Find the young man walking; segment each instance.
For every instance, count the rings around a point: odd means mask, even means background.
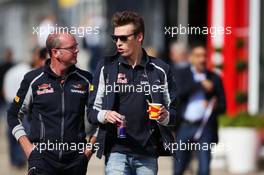
[[[134,12],[126,11],[115,13],[112,19],[114,30],[112,38],[117,48],[117,54],[101,61],[97,67],[93,83],[94,87],[90,99],[88,117],[91,123],[99,125],[98,141],[99,145],[99,149],[97,155],[100,159],[104,154],[106,157],[106,169],[105,171],[107,175],[131,174],[146,175],[156,175],[158,170],[157,159],[160,154],[160,150],[164,150],[163,146],[173,142],[173,138],[167,127],[173,120],[175,110],[170,108],[171,102],[174,98],[170,91],[173,87],[172,78],[170,74],[169,66],[160,59],[149,56],[142,47],[144,36],[144,22],[141,16]],[[149,107],[149,103],[157,103],[162,106],[157,110],[158,114],[157,120],[150,120],[148,112]],[[120,130],[119,125],[125,122],[125,130]]]

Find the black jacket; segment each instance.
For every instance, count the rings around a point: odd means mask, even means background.
[[[84,143],[86,135],[85,133],[84,122],[85,109],[88,99],[90,82],[92,81],[92,74],[72,66],[64,79],[63,79],[52,72],[50,68],[50,60],[47,60],[45,66],[31,71],[25,75],[15,98],[8,112],[8,122],[9,126],[12,130],[13,135],[18,139],[21,135],[26,135],[24,128],[22,125],[21,120],[25,113],[29,114],[31,119],[30,124],[30,129],[29,138],[31,142],[37,143],[51,141],[49,142],[78,143]],[[59,157],[63,156],[61,151],[53,151],[57,155],[59,152]]]
[[[178,106],[177,107],[177,113],[179,124],[183,119],[183,115],[188,102],[189,97],[196,91],[203,88],[200,82],[196,82],[193,77],[193,74],[189,65],[188,67],[181,69],[174,69],[174,76],[176,84],[178,84],[176,94],[180,102]],[[209,127],[212,129],[214,137],[213,142],[218,142],[218,131],[217,116],[220,114],[225,112],[226,108],[226,102],[225,97],[224,90],[221,79],[218,75],[208,70],[206,70],[206,77],[213,82],[214,86],[214,88],[212,92],[208,93],[206,93],[206,97],[208,100],[215,96],[217,99],[217,104],[216,108],[211,115],[207,124],[205,127]]]
[[[113,131],[111,129],[113,124],[106,123],[108,124],[103,123],[104,117],[106,110],[113,110],[115,102],[115,93],[111,92],[106,94],[105,89],[106,85],[113,85],[117,81],[118,67],[118,59],[119,55],[117,54],[111,57],[107,57],[101,61],[97,67],[95,75],[93,80],[94,90],[91,94],[89,101],[89,109],[88,120],[93,124],[99,125],[99,130],[97,140],[100,146],[97,152],[97,155],[100,159],[104,153],[105,156],[109,153],[111,146],[111,136]],[[148,77],[149,85],[153,85],[155,84],[159,85],[166,84],[168,85],[164,93],[151,93],[151,97],[153,102],[163,104],[170,112],[170,119],[169,124],[173,123],[175,116],[176,111],[173,104],[175,97],[173,93],[174,86],[175,86],[172,80],[172,77],[169,66],[160,59],[147,56],[149,57],[149,61],[146,66],[145,71]],[[168,128],[156,122],[157,128],[158,128],[161,140],[161,145],[159,145],[161,148],[166,145],[173,142],[173,138]]]

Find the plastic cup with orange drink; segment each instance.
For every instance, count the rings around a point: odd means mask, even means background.
[[[158,103],[148,103],[148,107],[149,119],[153,120],[157,120],[159,117],[160,116],[158,112],[159,112],[162,106],[162,104]]]

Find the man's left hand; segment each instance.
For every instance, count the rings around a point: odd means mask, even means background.
[[[88,160],[89,161],[93,154],[91,150],[90,149],[86,149],[84,153],[85,157],[86,156]]]
[[[91,156],[92,158],[93,152],[91,149],[87,149],[84,151],[84,155],[88,158],[86,159],[90,160]],[[89,143],[93,145],[93,147],[96,142],[96,137],[94,136],[92,136],[89,141]]]

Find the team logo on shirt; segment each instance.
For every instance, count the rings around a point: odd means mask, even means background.
[[[82,84],[73,84],[72,87],[71,92],[74,93],[85,94],[86,92],[86,86]]]
[[[127,84],[128,82],[128,81],[125,74],[121,73],[118,73],[117,82],[118,83],[123,84]]]
[[[20,97],[19,96],[15,96],[15,99],[14,99],[16,103],[19,103],[20,99]]]
[[[54,90],[49,82],[49,84],[44,83],[44,84],[38,86],[37,95],[47,94],[50,93],[54,93]]]

